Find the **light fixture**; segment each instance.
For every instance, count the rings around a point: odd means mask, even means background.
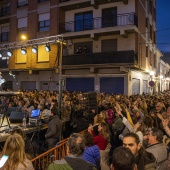
[[[36,54],[38,52],[38,48],[35,44],[33,47],[32,45],[32,52]]]
[[[50,44],[48,42],[45,46],[45,50],[48,52],[52,51],[51,50]]]
[[[154,71],[150,71],[150,76],[153,76],[154,75]]]
[[[2,58],[2,55],[3,57],[1,50],[0,52],[0,58]]]
[[[25,47],[21,47],[21,53],[24,55],[28,54],[27,53],[27,51]]]
[[[13,54],[11,50],[8,50],[7,53],[7,54],[10,58]]]

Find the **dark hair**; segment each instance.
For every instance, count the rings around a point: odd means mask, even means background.
[[[134,138],[136,143],[137,144],[141,143],[140,142],[139,136],[135,133],[131,132],[127,133],[126,133],[123,138],[130,137]]]
[[[83,136],[85,140],[85,145],[89,147],[94,145],[93,141],[94,139],[93,135],[87,132],[88,133],[84,133]]]
[[[152,128],[151,131],[152,135],[155,136],[156,136],[156,140],[161,143],[163,141],[163,137],[164,135],[162,131],[160,129],[156,128]]]
[[[56,107],[52,107],[51,110],[51,112],[54,114],[52,115],[57,115],[58,113],[58,111]]]
[[[122,146],[121,146],[117,148],[116,148],[113,153],[112,160],[112,164],[114,168],[114,170],[133,170],[135,165],[134,155],[132,153],[130,149]]]

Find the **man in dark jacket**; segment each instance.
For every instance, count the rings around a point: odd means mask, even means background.
[[[56,108],[52,108],[51,111],[50,116],[50,120],[46,134],[45,135],[46,140],[47,138],[48,145],[48,149],[50,149],[54,147],[57,143],[59,140],[61,133],[62,126],[62,122],[61,121],[57,115],[57,113],[58,113]]]
[[[135,157],[135,162],[137,166],[138,170],[156,170],[156,160],[152,153],[147,152],[142,146],[142,144],[140,142],[138,135],[132,132],[128,132],[130,133],[126,133],[123,138],[123,145],[124,147],[128,147],[132,152]]]

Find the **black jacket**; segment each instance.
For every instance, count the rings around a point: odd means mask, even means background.
[[[148,152],[143,148],[141,148],[138,152],[138,154],[135,159],[135,163],[137,164],[138,170],[156,170],[156,160],[153,154]]]

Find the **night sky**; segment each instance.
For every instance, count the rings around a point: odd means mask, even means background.
[[[160,51],[165,52],[170,52],[170,0],[156,0],[157,4],[157,46]],[[163,44],[160,44],[161,43]]]

